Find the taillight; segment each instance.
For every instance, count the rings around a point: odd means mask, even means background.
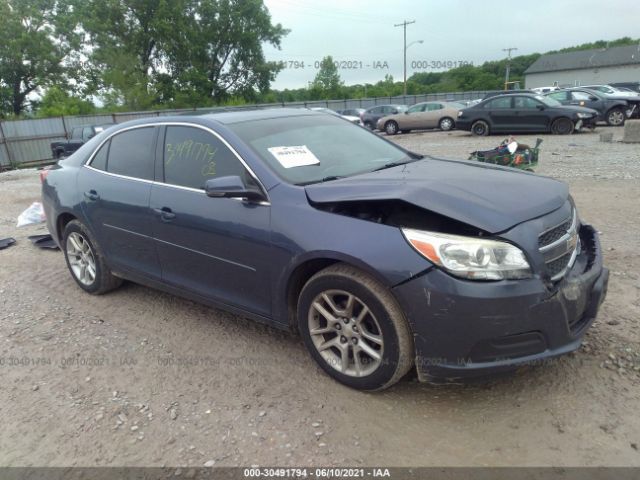
[[[50,169],[50,167],[44,167],[39,171],[39,175],[41,183],[43,184],[49,173]]]

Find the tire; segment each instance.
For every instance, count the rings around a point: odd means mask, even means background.
[[[622,126],[625,122],[626,114],[624,110],[620,108],[614,108],[607,112],[606,117],[607,124],[610,126]]]
[[[480,136],[485,136],[489,135],[490,131],[490,129],[489,125],[486,121],[482,120],[478,120],[472,124],[471,127],[471,132],[473,135]]]
[[[573,133],[575,127],[573,122],[571,119],[564,117],[554,120],[551,126],[551,130],[552,134],[557,135],[567,135]]]
[[[364,126],[369,129],[372,130],[374,130],[374,126],[370,121],[366,121],[365,123],[364,121]]]
[[[297,314],[299,330],[312,357],[327,374],[339,382],[352,388],[367,391],[381,390],[389,387],[402,378],[413,367],[414,351],[413,339],[403,312],[387,288],[361,270],[345,264],[336,264],[319,272],[310,279],[303,288],[298,301]]]
[[[455,128],[455,124],[454,120],[449,117],[445,117],[439,120],[439,128],[443,131],[447,131],[451,130]]]
[[[107,266],[100,248],[88,229],[78,220],[73,220],[67,224],[64,230],[62,244],[66,262],[72,276],[81,289],[89,293],[99,295],[114,289],[121,285],[123,280],[113,275]],[[93,269],[93,275],[90,274]]]
[[[395,121],[391,120],[386,122],[384,126],[386,134],[389,135],[394,135],[398,133],[398,125]]]

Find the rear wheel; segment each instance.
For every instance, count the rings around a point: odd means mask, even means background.
[[[306,346],[319,366],[334,379],[350,387],[363,390],[379,390],[389,387],[405,375],[413,365],[414,350],[412,337],[407,322],[401,309],[387,288],[365,273],[349,265],[339,264],[324,269],[311,278],[304,287],[299,298],[297,313],[300,331]]]
[[[558,135],[565,135],[573,133],[574,129],[574,123],[568,118],[559,118],[554,121],[551,126],[551,133]]]
[[[385,124],[385,132],[389,135],[395,135],[398,131],[398,125],[395,121],[391,120],[392,121],[387,121]]]
[[[76,283],[84,290],[93,294],[102,294],[120,286],[122,280],[112,274],[105,262],[103,254],[88,229],[80,221],[74,220],[66,225],[63,236],[63,247],[66,263]]]
[[[448,117],[445,117],[440,120],[439,124],[439,128],[443,131],[448,131],[453,129],[455,125],[454,120]]]
[[[625,120],[625,113],[623,109],[618,108],[614,108],[609,111],[606,116],[607,124],[611,126],[620,126],[624,124]]]
[[[483,120],[478,120],[472,124],[471,129],[472,134],[478,136],[486,136],[489,134],[490,130],[488,123]]]

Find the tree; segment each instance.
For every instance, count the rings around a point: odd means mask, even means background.
[[[272,25],[269,13],[262,0],[68,0],[73,1],[87,35],[88,48],[86,53],[91,62],[87,75],[91,80],[88,84],[93,90],[104,94],[107,104],[125,105],[131,108],[142,109],[161,104],[173,106],[197,106],[214,102],[220,103],[232,96],[242,96],[249,99],[268,89],[281,67],[275,62],[266,62],[261,45],[267,42],[279,48],[281,39],[288,32],[280,24]]]
[[[0,0],[0,106],[4,111],[19,115],[29,106],[29,96],[38,89],[51,83],[55,79],[59,82],[66,78],[66,69],[62,61],[75,44],[70,40],[73,36],[68,23],[58,21],[64,15],[59,15],[65,6],[53,0]]]
[[[40,102],[38,107],[37,116],[42,117],[46,117],[68,115],[80,115],[94,113],[95,107],[92,102],[71,95],[64,89],[58,86],[53,86],[48,89]]]
[[[317,99],[335,99],[340,98],[343,83],[338,72],[338,69],[331,56],[326,56],[321,61],[319,70],[310,88],[312,98]]]
[[[257,100],[257,94],[266,92],[277,74],[283,67],[276,62],[267,62],[264,56],[262,45],[266,43],[279,48],[283,37],[289,32],[279,24],[272,24],[270,15],[262,0],[200,0],[193,6],[192,23],[186,31],[183,41],[174,43],[174,48],[168,51],[174,70],[179,91],[194,90],[201,97],[213,99],[215,103],[221,103],[231,96],[242,96],[249,100]]]
[[[85,68],[86,85],[87,93],[103,93],[107,105],[125,105],[130,108],[139,109],[149,108],[155,104],[154,77],[160,69],[166,68],[166,55],[164,47],[174,44],[187,27],[187,0],[69,0],[73,4],[74,12],[84,31],[86,48],[84,53],[88,59]]]

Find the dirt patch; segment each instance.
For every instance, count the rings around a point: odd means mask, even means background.
[[[599,142],[599,131],[613,131],[617,140],[623,129],[599,128],[597,133],[543,138],[539,172],[569,182],[581,216],[601,230],[606,265],[611,269],[609,295],[581,350],[546,365],[483,383],[435,387],[418,383],[410,376],[385,393],[367,394],[352,391],[330,380],[311,360],[299,338],[232,315],[133,284],[101,297],[86,295],[72,281],[60,252],[35,249],[26,237],[44,231],[44,226],[14,228],[18,214],[39,198],[39,182],[36,170],[0,173],[0,238],[14,236],[18,244],[0,252],[0,408],[3,420],[0,436],[0,465],[169,465],[200,466],[213,459],[217,465],[640,465],[640,398],[640,225],[640,148],[628,144]],[[470,151],[495,147],[501,137],[475,138],[462,132],[427,132],[391,137],[395,141],[416,151],[451,158],[467,158]],[[524,136],[518,140],[533,144],[536,136]]]

